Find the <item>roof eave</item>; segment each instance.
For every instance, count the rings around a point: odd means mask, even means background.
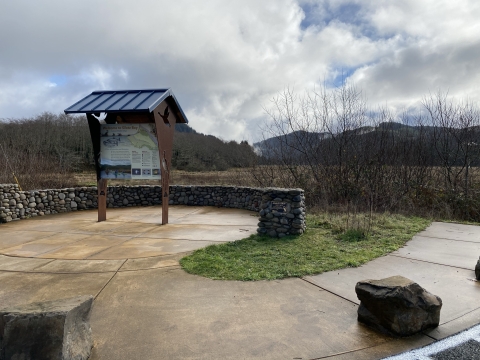
[[[131,90],[97,90],[86,96],[64,110],[64,114],[86,114],[109,113],[130,113],[145,114],[152,113],[162,102],[167,101],[178,110],[177,113],[181,118],[179,123],[188,123],[188,120],[184,112],[172,91],[171,88],[164,88],[162,89],[153,89]],[[150,91],[162,92],[162,95],[147,108],[139,109],[122,109],[108,110],[108,108],[95,110],[89,109],[81,110],[77,108],[77,105],[92,95],[102,94],[110,94],[126,92],[135,92],[137,91],[141,92]],[[94,98],[88,103],[79,107],[82,108],[97,100]],[[107,98],[104,102],[108,100]],[[167,99],[171,98],[171,100]]]

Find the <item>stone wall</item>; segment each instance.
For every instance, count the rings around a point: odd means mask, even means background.
[[[170,186],[169,204],[174,205],[209,206],[236,208],[254,211],[259,211],[260,217],[258,233],[281,237],[290,234],[301,234],[305,228],[305,202],[303,189],[258,188],[219,186]],[[20,191],[17,184],[0,184],[0,222],[4,222],[57,213],[97,208],[97,187],[83,187],[60,189],[53,189],[30,191]],[[162,201],[162,192],[160,186],[114,186],[108,187],[107,198],[107,208],[160,205]]]
[[[20,191],[17,184],[0,184],[0,222],[5,222],[32,217],[64,212],[87,209],[92,209],[97,207],[97,189],[92,187],[41,190],[33,191]]]

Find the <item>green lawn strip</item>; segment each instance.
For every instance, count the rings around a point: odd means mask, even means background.
[[[427,227],[431,221],[423,218],[383,214],[375,215],[368,227],[368,216],[358,215],[354,218],[349,218],[349,224],[347,229],[347,217],[343,215],[320,214],[307,216],[307,231],[301,236],[290,236],[279,239],[273,239],[265,236],[253,235],[245,239],[223,244],[207,246],[181,259],[180,263],[187,272],[214,279],[231,280],[254,280],[277,279],[315,274],[347,267],[356,267],[378,257],[396,250],[405,244],[413,235]]]

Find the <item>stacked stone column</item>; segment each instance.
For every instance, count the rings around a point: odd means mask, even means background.
[[[265,234],[274,237],[283,237],[289,235],[298,235],[303,233],[306,229],[305,216],[305,198],[303,189],[287,189],[271,188],[269,189],[264,189],[262,197],[261,208],[259,213],[260,217],[257,232],[260,234]]]

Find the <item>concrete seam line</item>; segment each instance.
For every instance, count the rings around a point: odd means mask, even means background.
[[[91,274],[96,274],[111,273],[115,273],[116,271],[115,270],[107,271],[95,271],[75,272],[58,272],[36,271],[28,270],[22,271],[10,270],[0,269],[0,273],[4,272],[8,273],[12,273],[39,274],[51,274],[66,275],[70,275]]]
[[[429,236],[421,235],[413,235],[416,237],[420,237],[430,239],[437,239],[453,241],[464,242],[478,244],[480,244],[480,242],[472,241],[468,240],[454,239],[438,237]]]
[[[117,268],[116,272],[120,272],[122,268],[126,263],[129,259],[130,258],[126,258],[124,262]]]
[[[329,358],[338,356],[339,355],[347,354],[352,353],[363,350],[377,347],[378,346],[384,345],[384,344],[395,341],[395,339],[391,340],[387,340],[379,344],[365,347],[351,350],[346,351],[333,354],[315,358],[311,358],[310,360],[317,360]]]
[[[422,331],[421,334],[435,341],[438,341],[438,339],[430,335],[425,333],[425,332]]]
[[[47,239],[56,235],[58,235],[55,233],[38,239],[36,239],[22,243],[22,245],[28,244],[32,242],[42,240]],[[19,245],[17,245],[7,248],[5,248],[1,250],[2,252],[1,254],[6,256],[10,256],[6,254],[3,254],[3,251],[13,247],[17,246]],[[28,232],[32,230],[20,230],[22,231],[26,231]]]
[[[119,269],[119,272],[134,272],[152,270],[175,269],[175,268],[180,269],[181,269],[181,265],[171,265],[169,266],[159,267],[155,267],[140,269],[122,270],[120,271]]]
[[[96,295],[94,298],[95,301],[96,299],[106,287],[113,279],[117,274],[119,270],[125,263],[128,259],[125,259],[125,260],[121,266],[117,269],[113,275],[100,290]]]
[[[43,255],[49,253],[49,252],[53,252],[64,247],[72,245],[85,239],[86,238],[82,238],[68,243],[64,245],[60,245],[57,247],[47,250],[43,252],[37,253],[36,256],[33,256],[29,258],[36,259],[43,259],[38,257],[39,255]],[[64,233],[60,232],[59,234],[65,234],[69,235],[68,233]],[[53,258],[53,260],[57,260],[59,259]],[[38,240],[40,240],[47,239],[45,238],[41,239]],[[8,250],[7,248],[6,250]],[[19,257],[21,257],[20,255]]]
[[[0,254],[2,256],[13,258],[28,259],[50,260],[55,260],[76,261],[83,261],[86,259],[75,259],[53,258],[40,258],[29,256],[23,256],[7,254]],[[183,251],[185,252],[171,253],[170,253],[162,255],[157,255],[140,257],[134,258],[126,258],[129,259],[144,259],[158,257],[163,257],[175,255],[180,254],[188,254],[192,252],[193,251]],[[110,261],[125,260],[125,258],[120,258],[122,259],[96,259],[86,260],[89,261]],[[81,239],[80,241],[84,240],[85,239]]]
[[[126,241],[138,238],[138,237],[142,237],[140,236],[147,233],[151,230],[146,230],[143,232],[139,233],[135,235],[121,235],[115,234],[113,235],[123,237],[132,236],[130,239],[126,240]],[[127,224],[137,224],[133,222],[128,222],[130,223],[126,223],[115,230],[120,230],[124,227],[129,225]],[[111,229],[110,232],[112,231]]]
[[[194,250],[189,250],[191,251],[186,251],[175,253],[169,253],[162,255],[145,256],[141,257],[131,258],[126,258],[126,260],[131,260],[146,259],[167,257],[171,256],[182,255],[182,254],[187,255],[191,254]],[[120,260],[125,260],[125,258],[121,258],[123,259],[92,259],[87,261],[106,261],[113,260],[111,261]],[[61,260],[81,260],[83,261],[85,259],[58,259]]]
[[[480,307],[478,307],[474,309],[465,313],[466,314],[463,314],[455,318],[440,324],[439,325],[439,326],[444,325],[459,319],[467,315],[480,309]]]
[[[424,262],[437,265],[442,266],[460,269],[471,271],[474,271],[474,269],[467,268],[450,265],[438,263],[430,261],[418,259],[412,257],[412,258],[409,257],[392,254],[388,254],[388,256],[392,256],[410,260],[421,261],[419,262]]]
[[[29,259],[34,259],[47,260],[47,259],[54,260],[58,260],[55,258],[38,258],[30,256],[21,256],[17,255],[7,254],[0,253],[0,255],[11,258]]]
[[[185,215],[178,218],[173,221],[180,219],[182,219],[186,217],[196,213],[200,211],[202,209],[198,209],[196,210],[195,210],[186,214]]]
[[[82,259],[83,260],[97,260],[95,259],[88,259],[91,257],[97,255],[114,247],[118,245],[124,244],[126,242],[130,240],[134,239],[134,236],[131,236],[131,237],[114,245],[110,246],[106,248],[93,253]]]
[[[343,299],[357,306],[359,306],[357,303],[349,299],[335,293],[334,292],[324,288],[313,282],[306,279],[302,277],[300,279],[308,283],[325,291]]]
[[[42,264],[37,266],[30,270],[33,271],[37,269],[37,268],[41,268],[41,267],[49,264],[57,260],[55,259],[50,259],[52,260],[44,264]]]
[[[222,243],[231,242],[233,241],[219,240],[213,240],[205,239],[201,240],[185,239],[171,239],[169,240],[180,241],[186,241],[197,242],[202,241],[207,242],[211,242]],[[166,238],[159,238],[145,237],[141,238],[144,239],[151,239],[155,240],[164,239]],[[170,253],[173,254],[180,254],[178,253]],[[244,239],[240,239],[238,240],[242,240]],[[157,256],[161,256],[163,255],[159,255]],[[165,255],[164,255],[162,256],[167,256]],[[151,257],[156,257],[154,256],[153,256]],[[237,239],[236,241],[238,241]]]
[[[256,228],[256,226],[247,224],[240,225],[234,224],[214,224],[215,227],[239,227],[237,226],[245,227],[249,227]],[[169,224],[179,226],[185,226],[185,227],[194,225],[197,226],[204,226],[206,225],[209,226],[213,224],[196,223],[180,224],[173,222],[169,222]],[[244,229],[238,229],[241,230],[246,230]]]

